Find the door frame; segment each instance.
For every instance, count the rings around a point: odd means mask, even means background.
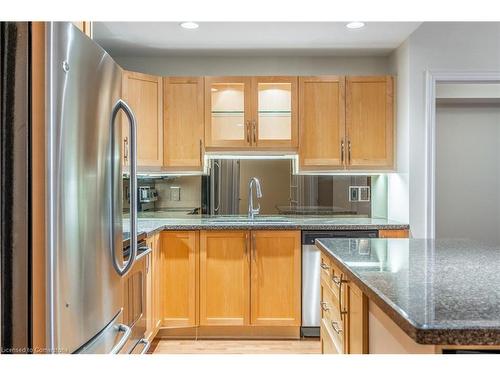
[[[436,157],[436,86],[440,83],[500,83],[500,71],[440,71],[426,70],[425,99],[425,156],[425,235],[426,238],[435,238],[435,179]]]

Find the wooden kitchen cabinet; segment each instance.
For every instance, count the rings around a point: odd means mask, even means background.
[[[71,23],[78,28],[85,34],[90,38],[93,39],[93,26],[91,21],[75,21]]]
[[[297,77],[289,76],[264,76],[260,77],[205,77],[205,140],[207,149],[274,150],[296,150],[298,143],[298,116]]]
[[[137,124],[137,165],[145,167],[161,167],[163,163],[163,101],[162,78],[137,72],[124,71],[122,78],[122,97],[132,109],[136,118]],[[129,128],[128,121],[125,116],[121,115],[122,121],[122,153],[123,165],[128,166],[130,161],[129,150],[130,141],[129,136]]]
[[[252,82],[251,77],[205,77],[205,140],[207,148],[227,148],[232,149],[236,148],[243,149],[247,148],[251,146],[251,88]]]
[[[201,171],[203,167],[204,133],[204,77],[163,77],[163,111],[164,126],[163,131],[163,165],[165,170],[176,171]]]
[[[160,326],[160,312],[159,310],[161,302],[160,297],[160,262],[161,252],[159,234],[156,234],[147,238],[146,241],[147,246],[152,249],[151,253],[147,256],[146,263],[146,329],[145,338],[151,340],[156,334]]]
[[[289,231],[260,230],[251,232],[251,315],[251,325],[280,326],[300,326],[301,322],[301,242],[300,231]]]
[[[299,77],[299,111],[300,115],[299,168],[304,171],[347,170],[389,170],[394,167],[393,80],[391,76],[321,76],[317,77]]]
[[[299,161],[301,170],[331,170],[344,169],[345,163],[345,78],[340,76],[312,76],[312,77],[299,77],[299,104],[300,122]]]
[[[250,273],[249,250],[249,231],[200,231],[200,326],[220,325],[241,326],[250,324]]]
[[[253,99],[251,127],[251,143],[253,147],[265,149],[288,149],[292,150],[298,147],[298,78],[294,76],[262,76],[252,78],[252,91]]]
[[[368,300],[367,298],[358,287],[351,282],[348,282],[346,286],[347,306],[347,310],[348,312],[346,325],[347,325],[348,338],[346,348],[346,352],[350,354],[368,354]]]
[[[146,327],[145,338],[149,339],[153,336],[154,328],[154,316],[153,318],[154,310],[154,289],[153,266],[152,253],[149,253],[146,257],[146,270],[145,268],[146,276],[146,299],[145,297],[146,304]],[[148,247],[152,248],[152,244],[147,240]]]
[[[410,234],[408,229],[396,229],[390,230],[384,229],[380,229],[378,233],[378,238],[409,238],[409,234]]]
[[[198,281],[199,231],[163,231],[161,234],[161,251],[160,282],[162,310],[162,327],[195,327],[198,323],[198,318],[197,314],[198,304],[197,287]]]
[[[393,78],[389,76],[347,76],[346,81],[346,109],[347,169],[389,169],[393,168],[394,131],[393,126]]]
[[[320,337],[322,354],[361,354],[368,353],[368,302],[366,297],[359,288],[350,281],[346,276],[328,257],[324,252],[321,252],[320,279],[320,300],[321,314]]]

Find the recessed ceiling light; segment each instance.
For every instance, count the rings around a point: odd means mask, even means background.
[[[194,22],[183,22],[179,24],[182,28],[189,29],[197,29],[199,26],[200,25]]]
[[[346,27],[350,29],[359,29],[364,27],[365,25],[365,23],[363,22],[359,22],[355,21],[357,22],[350,22],[346,24]]]

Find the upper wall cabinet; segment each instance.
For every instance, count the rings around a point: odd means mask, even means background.
[[[393,99],[393,80],[391,76],[359,77],[353,77],[346,78],[346,122],[347,144],[347,161],[349,169],[389,169],[393,167]]]
[[[278,76],[270,77],[254,77],[252,88],[253,99],[252,118],[251,122],[252,128],[252,146],[259,148],[295,149],[298,144],[298,134],[297,91],[298,81],[297,77]]]
[[[164,93],[164,169],[168,170],[195,171],[202,170],[203,166],[204,112],[204,92],[203,77],[165,77],[163,81]]]
[[[348,77],[323,76],[319,77],[300,77],[299,88],[300,137],[299,151],[300,169],[306,171],[343,170],[389,170],[393,168],[393,140],[393,79],[389,76]]]
[[[205,136],[207,149],[293,149],[297,148],[298,138],[297,100],[297,77],[205,77]]]
[[[344,77],[335,76],[299,77],[299,90],[300,136],[299,157],[301,170],[332,170],[344,168],[345,114],[345,81]]]
[[[137,166],[160,167],[163,165],[163,123],[162,116],[163,112],[162,87],[162,78],[160,77],[134,72],[124,71],[122,79],[122,96],[132,109],[135,115],[137,123]],[[128,129],[128,123],[124,120],[122,128],[123,165],[129,165],[129,147],[130,143]]]
[[[250,124],[251,118],[251,77],[205,77],[205,139],[207,148],[245,148],[251,146],[251,128]]]

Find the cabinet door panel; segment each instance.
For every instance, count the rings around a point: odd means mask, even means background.
[[[274,148],[293,149],[297,148],[298,143],[297,92],[298,81],[297,77],[277,76],[269,76],[265,77],[254,77],[252,88],[253,99],[252,134],[252,143],[254,147],[263,148]]]
[[[163,81],[164,89],[164,167],[168,170],[202,170],[204,127],[204,102],[203,98],[204,92],[203,81],[203,77],[165,77]]]
[[[348,77],[346,84],[346,127],[348,143],[348,169],[389,169],[393,167],[393,81],[391,76],[381,76],[379,77]]]
[[[197,263],[196,259],[198,246],[198,232],[192,231],[166,231],[161,233],[162,266],[161,267],[161,288],[163,303],[163,322],[165,327],[188,327],[197,325],[196,313],[197,307],[196,299],[197,271]]]
[[[346,287],[348,291],[348,298],[349,302],[348,309],[348,345],[347,352],[350,354],[363,354],[368,353],[368,318],[367,313],[368,309],[368,305],[366,297],[356,286],[351,283]]]
[[[317,77],[299,77],[299,108],[300,120],[299,124],[300,132],[299,147],[300,169],[305,170],[332,170],[344,168],[344,153],[342,143],[345,137],[345,77],[333,76],[321,76]]]
[[[300,326],[301,300],[301,264],[300,231],[251,231],[251,250],[253,254],[251,264],[251,325],[259,325]]]
[[[248,325],[249,321],[250,285],[250,269],[248,253],[249,245],[248,231],[201,231],[200,236],[200,325]]]
[[[206,147],[219,148],[245,148],[251,145],[250,123],[251,119],[251,77],[205,77],[205,137]]]
[[[137,164],[140,166],[163,166],[163,139],[162,78],[140,73],[126,71],[123,75],[122,90],[122,96],[132,109],[135,115],[137,123]],[[126,116],[121,115],[123,132],[122,137],[127,139],[125,143],[130,144],[128,137],[128,125]],[[129,161],[124,159],[126,166]]]

